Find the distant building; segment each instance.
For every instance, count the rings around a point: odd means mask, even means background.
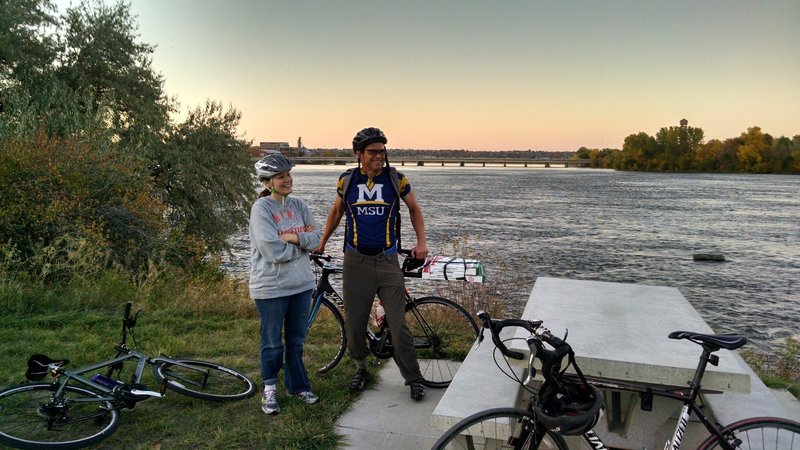
[[[282,153],[287,154],[291,148],[288,142],[260,142],[259,147],[262,151],[267,151],[269,150],[278,151]]]
[[[258,146],[251,147],[251,154],[255,157],[259,157],[259,158],[271,153],[281,153],[288,156],[292,155],[292,149],[288,142],[260,142]]]

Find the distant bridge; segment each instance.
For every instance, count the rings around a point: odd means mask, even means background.
[[[453,165],[462,167],[469,166],[516,166],[527,167],[531,166],[550,167],[590,167],[591,159],[525,158],[481,157],[391,157],[390,164],[397,166],[415,165],[420,166],[428,166],[432,165],[439,166]],[[297,156],[292,158],[296,164],[350,165],[356,165],[358,160],[353,156],[326,157],[322,156]]]

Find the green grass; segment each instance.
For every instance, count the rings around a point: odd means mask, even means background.
[[[796,398],[800,399],[800,341],[789,336],[784,342],[780,351],[776,353],[763,353],[750,350],[741,351],[742,356],[768,387],[775,389],[784,389],[792,393]]]
[[[164,354],[169,356],[208,360],[228,366],[247,375],[261,388],[258,356],[259,322],[255,307],[240,283],[222,278],[175,278],[137,286],[123,277],[107,274],[99,279],[57,287],[7,282],[0,284],[0,379],[2,387],[24,382],[27,358],[34,353],[42,353],[54,358],[70,358],[70,368],[114,357],[113,346],[120,337],[124,301],[133,301],[134,311],[141,310],[134,332],[139,349],[150,355]],[[321,449],[335,448],[339,439],[335,432],[335,423],[357,397],[346,389],[353,366],[347,356],[337,367],[325,374],[310,373],[312,387],[322,400],[318,405],[307,405],[294,398],[287,398],[283,386],[279,386],[281,414],[268,417],[260,411],[260,395],[240,402],[220,403],[192,399],[171,391],[162,399],[153,398],[139,403],[133,411],[123,412],[120,428],[97,448],[157,449],[162,448],[254,448]],[[152,375],[146,370],[144,381],[154,388]]]

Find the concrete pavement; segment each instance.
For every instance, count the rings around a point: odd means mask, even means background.
[[[352,406],[350,410],[339,418],[335,431],[344,437],[344,444],[341,448],[359,450],[392,449],[405,450],[428,450],[443,432],[432,428],[430,424],[431,415],[446,389],[426,388],[426,397],[418,402],[411,399],[409,395],[409,387],[405,385],[393,360],[385,360],[379,369],[371,368],[370,372],[373,377],[377,376],[379,380],[373,381],[371,388],[366,389]]]

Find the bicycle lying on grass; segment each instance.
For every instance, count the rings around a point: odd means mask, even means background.
[[[669,334],[670,339],[686,339],[701,346],[702,351],[696,371],[688,389],[675,391],[630,383],[612,383],[585,377],[575,363],[571,347],[563,340],[554,336],[542,326],[542,322],[519,319],[491,319],[488,313],[482,311],[477,314],[483,326],[479,340],[483,338],[483,330],[488,329],[498,350],[508,358],[522,359],[524,354],[508,349],[498,335],[507,326],[524,328],[532,334],[525,339],[531,351],[528,363],[528,375],[521,385],[531,393],[527,409],[509,408],[498,408],[482,411],[464,419],[448,430],[433,446],[433,450],[466,448],[471,449],[492,448],[526,449],[553,448],[567,450],[568,446],[561,435],[581,435],[585,444],[592,449],[608,449],[601,439],[592,429],[599,418],[603,400],[600,389],[612,389],[638,393],[641,397],[643,405],[652,405],[653,395],[681,401],[683,405],[675,431],[664,449],[679,450],[691,412],[705,427],[710,435],[700,444],[699,449],[757,449],[800,450],[800,424],[781,418],[759,417],[742,420],[726,426],[713,423],[704,413],[698,398],[707,363],[718,364],[718,356],[712,354],[720,349],[735,350],[746,343],[746,337],[731,334],[715,335],[678,331]],[[540,360],[545,381],[537,391],[531,391],[527,386],[536,374],[534,359]],[[561,367],[565,356],[574,367],[577,374],[565,374]],[[543,343],[548,343],[552,350],[545,347]]]
[[[465,358],[478,335],[478,327],[474,320],[464,308],[449,299],[433,296],[415,298],[405,289],[406,307],[405,321],[413,336],[424,385],[435,388],[442,388],[449,385],[458,368],[459,363]],[[344,329],[343,299],[330,283],[330,275],[342,273],[341,266],[332,262],[332,257],[328,255],[311,254],[310,259],[322,270],[312,297],[304,354],[306,366],[320,373],[330,370],[340,362],[346,350],[346,337]],[[380,323],[371,323],[365,335],[372,355],[382,359],[392,358],[395,354],[387,321],[379,319]],[[416,273],[404,272],[407,277],[419,277]],[[404,254],[409,255],[410,251],[400,250]]]
[[[195,398],[216,401],[234,401],[250,398],[256,391],[254,383],[245,376],[233,370],[211,362],[171,358],[164,356],[150,357],[126,346],[126,339],[136,324],[138,313],[131,317],[131,303],[126,303],[124,311],[121,341],[114,347],[118,354],[115,358],[71,370],[66,369],[69,359],[52,359],[43,355],[34,355],[28,360],[27,380],[39,381],[49,374],[56,378],[52,383],[37,383],[14,386],[0,391],[0,443],[15,447],[32,449],[45,448],[72,449],[94,444],[110,436],[118,428],[121,410],[133,409],[138,402],[153,397],[163,397],[167,389]],[[151,390],[140,382],[146,365],[152,366],[154,378],[161,384],[158,391]],[[122,373],[124,361],[134,360],[136,365],[129,382],[118,381]],[[97,372],[105,368],[105,375]]]

